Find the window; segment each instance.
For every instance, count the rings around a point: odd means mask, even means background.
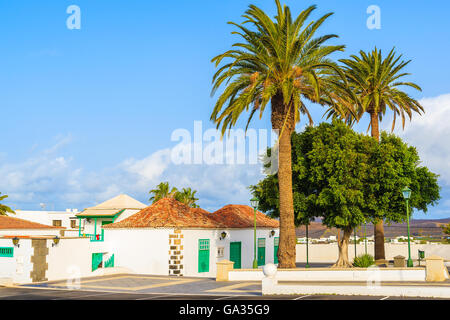
[[[76,228],[77,227],[76,222],[76,220],[71,220],[70,222],[71,228]]]
[[[11,247],[0,247],[0,257],[13,257],[13,249],[15,248]]]
[[[57,227],[61,227],[62,225],[62,220],[54,220],[52,221],[53,225],[53,226]]]
[[[258,241],[258,248],[266,247],[265,246],[265,238],[259,238]]]

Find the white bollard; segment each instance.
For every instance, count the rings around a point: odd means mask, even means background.
[[[269,294],[273,293],[274,289],[274,288],[278,283],[278,282],[275,277],[275,276],[277,272],[277,267],[275,264],[269,263],[263,267],[263,273],[265,277],[262,280],[262,294]]]

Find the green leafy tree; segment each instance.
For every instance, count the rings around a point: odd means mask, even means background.
[[[405,202],[400,191],[406,185],[410,186],[412,193],[410,204],[413,209],[427,211],[427,206],[434,205],[439,198],[439,188],[436,174],[432,173],[425,167],[420,167],[416,149],[409,146],[396,136],[383,133],[380,144],[370,137],[355,132],[342,122],[334,120],[332,124],[323,123],[316,127],[308,127],[301,133],[294,133],[292,137],[293,187],[295,197],[294,206],[298,224],[302,224],[304,217],[321,217],[323,224],[330,228],[339,228],[344,232],[339,242],[339,257],[334,267],[350,267],[351,263],[348,259],[348,246],[352,231],[363,223],[377,221],[381,219],[391,222],[401,222],[406,220]],[[276,190],[272,187],[276,185],[277,175],[270,175],[251,188],[253,193],[260,201],[260,209],[276,217],[279,213]]]
[[[339,60],[342,64],[342,69],[345,74],[346,83],[342,81],[339,73],[336,77],[336,84],[335,91],[341,98],[337,103],[347,107],[341,111],[351,110],[344,118],[351,124],[357,122],[366,114],[370,115],[369,129],[371,129],[371,136],[379,141],[380,137],[379,124],[389,109],[393,114],[392,131],[394,128],[397,117],[400,116],[404,127],[406,117],[411,119],[413,111],[419,114],[424,111],[420,103],[401,89],[407,87],[422,91],[417,84],[403,80],[408,74],[404,70],[411,60],[407,61],[400,60],[402,56],[397,56],[393,48],[387,56],[383,57],[381,50],[375,49],[371,52],[367,53],[361,50],[359,56],[353,55],[348,59]],[[383,221],[379,220],[374,224],[375,240],[375,260],[385,260],[384,243],[384,232]],[[334,116],[343,114],[337,114],[334,108],[331,108],[328,113]]]
[[[450,235],[450,223],[448,224],[447,225],[442,227],[444,233],[448,235]]]
[[[12,214],[16,213],[9,207],[5,205],[1,204],[0,205],[0,215],[8,215],[8,213],[12,213]],[[8,197],[8,195],[4,195],[2,196],[0,191],[0,201],[2,201]]]
[[[294,206],[292,188],[291,145],[291,135],[300,119],[300,115],[306,115],[312,124],[312,119],[304,102],[307,100],[324,105],[336,105],[333,99],[339,98],[330,91],[332,68],[339,70],[336,64],[329,58],[330,54],[344,49],[343,45],[325,45],[328,40],[337,37],[333,34],[316,36],[316,32],[332,13],[326,14],[315,21],[307,22],[316,5],[308,7],[293,19],[289,7],[280,5],[280,0],[276,0],[277,14],[273,20],[261,9],[251,4],[244,15],[245,21],[241,24],[229,22],[239,30],[232,33],[241,37],[241,41],[234,44],[233,48],[212,59],[218,69],[213,78],[213,95],[220,87],[224,87],[214,107],[211,117],[224,134],[228,128],[234,127],[242,114],[249,112],[247,127],[255,114],[259,114],[260,119],[270,102],[271,123],[273,129],[279,131],[278,150],[278,159],[280,231],[278,258],[280,268],[295,268],[295,247],[296,241],[294,219]]]

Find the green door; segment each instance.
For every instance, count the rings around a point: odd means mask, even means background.
[[[240,269],[241,267],[241,242],[230,242],[230,261],[233,261],[234,263],[234,269]]]
[[[94,271],[98,269],[100,267],[102,267],[103,253],[92,253],[92,271]]]
[[[278,256],[277,256],[279,245],[279,237],[275,237],[274,240],[274,264],[278,264]]]
[[[265,238],[259,238],[258,241],[258,251],[257,264],[258,266],[262,266],[265,265]]]
[[[199,273],[204,272],[209,272],[210,249],[210,240],[208,239],[199,239],[198,260],[198,271]]]

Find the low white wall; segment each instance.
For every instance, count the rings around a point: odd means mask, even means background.
[[[334,269],[324,268],[302,269],[278,270],[274,279],[281,281],[425,281],[425,268],[376,268],[371,268]],[[229,281],[261,281],[264,277],[262,269],[256,270],[234,270],[229,272]]]
[[[0,278],[4,278],[11,279],[15,283],[26,283],[31,282],[30,272],[31,272],[33,266],[30,259],[33,254],[33,249],[31,246],[31,239],[19,239],[19,247],[14,246],[11,239],[6,238],[6,239],[0,238],[0,247],[13,247],[13,257],[0,257]]]
[[[168,242],[170,229],[152,229],[144,228],[122,229],[111,229],[104,229],[105,240],[103,244],[104,250],[114,255],[114,266],[130,269],[133,273],[143,274],[168,275],[169,265],[169,249]]]
[[[61,238],[57,245],[52,246],[53,242],[52,238],[45,239],[48,252],[46,257],[47,269],[44,277],[49,281],[71,279],[92,276],[92,252],[105,252],[100,243],[90,242],[89,238]],[[11,239],[7,238],[0,238],[0,247],[13,247],[13,257],[0,257],[0,278],[4,284],[9,282],[4,279],[11,279],[11,282],[19,284],[27,283],[31,283],[32,279],[30,275],[33,269],[33,264],[30,259],[34,254],[34,249],[32,246],[32,238],[20,238],[19,243],[19,248],[14,246]]]
[[[262,295],[293,295],[329,294],[346,295],[382,296],[418,297],[450,298],[450,286],[398,286],[356,285],[325,285],[291,284],[289,285],[272,283],[265,278],[262,283]]]
[[[309,263],[333,263],[337,261],[338,257],[338,247],[337,243],[332,243],[328,244],[309,244]],[[411,253],[412,259],[418,259],[418,250],[425,251],[425,257],[433,255],[437,255],[442,257],[446,260],[450,260],[450,244],[411,244]],[[400,255],[408,258],[408,247],[407,243],[400,243],[396,244],[390,243],[385,243],[385,254],[387,260],[393,260],[395,256]],[[306,244],[296,244],[296,262],[306,262]],[[357,255],[365,254],[365,247],[364,243],[357,244]],[[354,244],[349,244],[348,252],[351,262],[354,258]],[[367,247],[367,251],[369,254],[374,255],[374,243],[368,243]]]
[[[46,274],[48,281],[67,279],[77,277],[86,277],[91,275],[92,265],[92,252],[94,252],[94,247],[88,238],[67,238],[69,239],[62,238],[58,244],[54,246],[52,246],[53,241],[51,239],[47,240],[47,246],[49,250],[47,260],[48,268]]]

